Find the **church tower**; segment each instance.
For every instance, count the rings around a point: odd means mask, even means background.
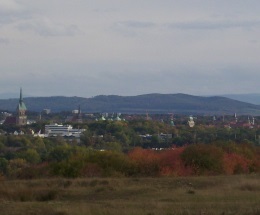
[[[78,123],[82,123],[83,122],[82,119],[82,114],[80,104],[78,108],[78,113],[76,117],[76,122]]]
[[[27,109],[24,102],[23,103],[22,89],[21,87],[20,92],[20,96],[19,103],[17,107],[17,111],[16,124],[19,125],[25,125],[27,124],[27,120],[26,111]]]

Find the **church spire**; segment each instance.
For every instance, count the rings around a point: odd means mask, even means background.
[[[81,114],[81,106],[79,104],[78,109],[78,114]]]
[[[25,110],[26,112],[27,109],[25,104],[23,100],[22,89],[21,87],[20,89],[20,96],[19,103],[17,109],[20,110]]]
[[[27,123],[26,109],[27,110],[25,103],[23,102],[22,89],[21,87],[20,90],[20,97],[19,102],[17,107],[17,111],[16,124],[20,126],[21,125],[26,125]]]
[[[23,101],[22,92],[22,88],[20,88],[20,101],[19,99],[20,105]]]

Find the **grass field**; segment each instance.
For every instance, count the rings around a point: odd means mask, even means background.
[[[236,176],[192,177],[182,178],[99,178],[77,179],[54,179],[28,180],[0,181],[0,214],[3,215],[35,214],[40,215],[67,215],[71,214],[81,215],[85,214],[90,215],[175,215],[191,215],[195,214],[202,215],[232,215],[260,215],[260,175],[238,175]]]

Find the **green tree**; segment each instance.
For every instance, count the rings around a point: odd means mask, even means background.
[[[12,178],[16,178],[19,177],[19,176],[24,168],[28,166],[28,164],[25,159],[19,158],[15,158],[17,159],[10,160],[7,167],[7,175]]]
[[[122,145],[120,143],[116,142],[107,142],[103,144],[104,149],[107,150],[121,152],[122,150]]]
[[[218,174],[223,172],[223,158],[224,154],[223,150],[219,147],[212,145],[206,144],[208,145],[202,144],[193,144],[188,146],[187,146],[181,155],[181,157],[185,165],[193,168],[195,173],[198,174],[202,174],[206,173],[213,174]]]
[[[92,148],[95,144],[95,138],[90,130],[86,130],[80,137],[80,141],[82,145],[84,145],[88,147],[91,146]]]
[[[0,174],[3,173],[1,174],[6,174],[7,172],[8,160],[4,158],[0,158]]]
[[[49,152],[48,160],[51,161],[55,161],[57,162],[68,159],[72,153],[72,149],[69,145],[65,145],[63,146],[58,146],[52,149],[50,153]]]
[[[26,151],[22,152],[19,154],[18,153],[18,157],[23,159],[27,161],[27,162],[32,164],[36,164],[40,163],[41,159],[40,155],[38,153],[35,149],[27,149]]]

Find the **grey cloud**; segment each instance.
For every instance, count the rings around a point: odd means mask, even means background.
[[[156,27],[156,24],[152,22],[133,21],[132,21],[122,21],[113,24],[112,29],[113,30],[127,37],[133,37],[137,36],[137,31],[135,30],[140,30],[153,28]]]
[[[152,92],[159,92],[166,93],[177,92],[207,94],[213,94],[227,92],[259,92],[260,64],[257,57],[260,53],[259,30],[260,25],[259,8],[259,0],[206,1],[202,0],[188,1],[178,0],[174,1],[170,0],[161,1],[155,0],[138,2],[127,0],[98,1],[42,0],[0,0],[0,66],[2,73],[0,82],[3,90],[10,91],[18,86],[28,86],[26,90],[28,94],[45,95],[53,95],[57,94],[68,95],[127,94],[133,95]],[[81,31],[85,31],[87,36],[71,37],[81,33]],[[45,37],[40,42],[34,37]],[[72,86],[63,88],[59,86]],[[252,64],[257,65],[253,69]],[[224,66],[230,64],[234,66]]]
[[[21,5],[19,4],[15,1],[9,0],[4,1],[0,2],[0,25],[9,24],[14,22],[18,20],[22,20],[27,19],[30,17],[31,17],[31,12],[30,12],[25,8]]]
[[[80,31],[76,25],[67,25],[53,22],[51,19],[47,18],[37,11],[30,9],[30,5],[23,5],[18,3],[14,0],[3,0],[0,3],[0,25],[11,24],[15,23],[15,25],[19,30],[24,31],[32,31],[42,36],[72,36],[78,33]]]
[[[251,21],[204,21],[184,22],[179,22],[168,24],[169,29],[170,28],[184,30],[209,30],[222,29],[241,28],[246,28],[259,27],[260,25],[260,20],[253,20]]]
[[[17,3],[16,1],[10,0],[2,0],[0,3],[0,14],[5,15],[6,15],[19,12],[23,10],[22,6]]]
[[[148,22],[134,21],[123,21],[125,22],[120,22],[116,23],[117,26],[122,27],[137,28],[148,28],[155,27],[156,25],[156,24],[152,22]]]
[[[244,28],[248,29],[253,28],[260,27],[260,20],[254,20],[236,21],[224,20],[222,21],[195,21],[185,22],[163,23],[146,22],[136,21],[128,21],[118,22],[114,24],[113,29],[114,29],[120,32],[128,32],[128,36],[129,35],[134,33],[130,30],[138,29],[157,28],[157,27],[171,29],[188,30],[216,30],[227,29],[240,28]]]
[[[10,43],[9,39],[5,38],[0,38],[0,44],[6,44]]]
[[[49,20],[42,20],[44,21],[39,21],[20,23],[22,24],[17,25],[17,28],[22,31],[32,31],[42,36],[73,36],[79,33],[80,32],[77,26],[75,25],[70,25],[58,24],[53,22]]]
[[[256,44],[258,43],[258,40],[249,40],[249,43]]]

